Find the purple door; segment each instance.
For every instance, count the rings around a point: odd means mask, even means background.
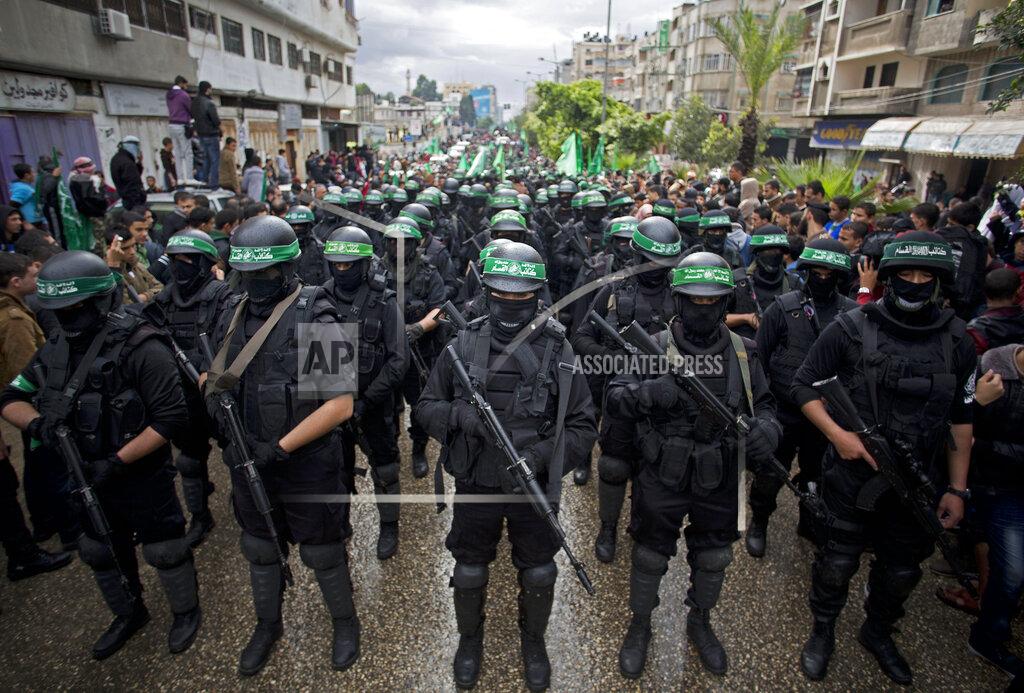
[[[0,180],[3,184],[2,198],[6,201],[9,182],[13,175],[11,168],[15,163],[22,162],[36,166],[41,156],[51,156],[54,147],[58,150],[64,178],[68,176],[73,160],[80,156],[89,156],[102,169],[98,144],[91,116],[75,115],[49,115],[26,113],[15,116],[0,116]]]
[[[13,178],[13,164],[24,162],[24,158],[14,116],[0,116],[0,200],[4,203],[9,202],[9,186]]]

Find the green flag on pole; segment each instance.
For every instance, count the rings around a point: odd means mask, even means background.
[[[464,173],[469,170],[469,165],[465,154],[464,152],[461,156],[456,170]]]
[[[561,154],[555,164],[555,170],[560,173],[567,176],[575,176],[580,174],[583,168],[582,163],[582,146],[578,132],[572,132],[565,140],[561,146]]]
[[[600,174],[604,168],[604,152],[605,144],[604,135],[600,135],[599,140],[595,148],[589,164],[588,171],[590,174],[595,175]]]
[[[264,170],[263,174],[263,178],[260,196],[259,201],[266,201],[268,182],[268,176],[266,171]]]
[[[77,210],[63,177],[59,176],[57,190],[63,237],[68,250],[92,250],[94,243],[91,220],[81,215]],[[59,154],[54,146],[52,150],[52,159],[56,168],[60,166]]]
[[[523,149],[523,153],[524,159],[529,159],[529,146],[525,129],[520,129],[520,138],[522,145]]]
[[[649,161],[647,165],[647,171],[653,174],[660,172],[661,168],[655,156],[652,154]]]
[[[505,177],[506,166],[504,145],[499,145],[492,166],[496,173],[498,180],[503,180]]]
[[[468,177],[477,176],[481,174],[486,166],[486,162],[489,145],[482,145],[479,149],[467,174]]]

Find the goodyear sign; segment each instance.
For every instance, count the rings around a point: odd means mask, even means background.
[[[837,120],[829,119],[815,122],[811,139],[810,146],[818,148],[851,149],[856,149],[860,148],[862,140],[868,128],[875,123],[877,119],[841,119]]]

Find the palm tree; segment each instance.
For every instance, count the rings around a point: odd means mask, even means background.
[[[728,18],[716,17],[708,20],[716,37],[731,55],[744,79],[750,92],[750,104],[739,124],[742,131],[742,140],[737,158],[752,171],[757,144],[759,118],[758,109],[761,96],[770,78],[781,66],[784,59],[793,52],[803,34],[805,21],[801,14],[792,14],[780,23],[781,4],[772,2],[772,11],[767,17],[759,16],[741,2],[739,9]]]

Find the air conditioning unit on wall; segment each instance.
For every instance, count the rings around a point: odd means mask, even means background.
[[[117,40],[129,41],[133,39],[131,26],[128,15],[124,13],[109,9],[103,9],[99,11],[98,24],[99,34]]]
[[[311,75],[306,75],[304,81],[306,90],[310,90],[316,87],[315,78]]]

